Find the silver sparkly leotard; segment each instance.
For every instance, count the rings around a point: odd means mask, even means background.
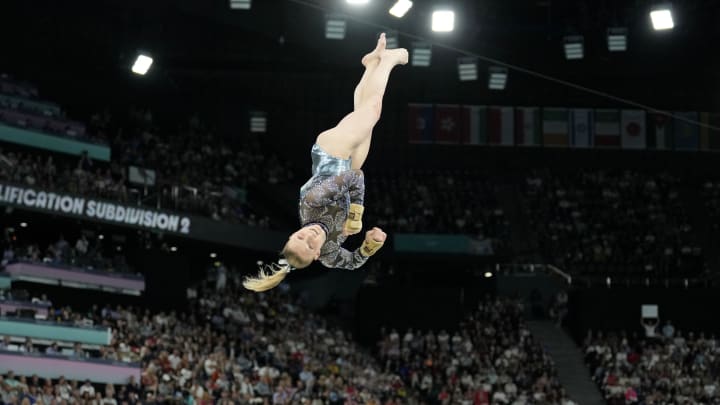
[[[347,218],[350,203],[364,205],[364,176],[361,170],[351,170],[351,159],[342,159],[330,156],[316,144],[312,147],[311,153],[313,164],[312,171],[313,175],[301,188],[299,203],[299,213],[301,225],[305,226],[316,223],[321,225],[327,233],[327,239],[320,252],[319,260],[324,266],[332,268],[355,269],[361,266],[367,261],[367,257],[360,255],[360,248],[352,252],[340,247],[347,238],[342,233],[344,223]]]

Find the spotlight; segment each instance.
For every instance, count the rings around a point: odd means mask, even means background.
[[[626,51],[627,47],[627,28],[615,27],[613,28],[608,28],[607,34],[608,50],[612,52],[619,52]]]
[[[230,9],[239,10],[237,9],[244,10],[249,10],[251,7],[251,0],[229,0],[229,3]]]
[[[673,19],[672,12],[669,6],[665,5],[666,6],[659,6],[655,8],[650,12],[650,16],[654,30],[666,30],[674,28],[674,23]]]
[[[414,42],[412,46],[411,65],[425,67],[430,66],[431,61],[432,47],[429,43],[421,42]]]
[[[397,31],[392,30],[386,32],[386,49],[394,49],[399,47],[399,35]]]
[[[363,5],[368,4],[369,0],[346,0],[347,3],[351,5]]]
[[[140,75],[145,75],[150,68],[153,62],[153,58],[144,54],[139,54],[136,59],[131,69],[133,73]]]
[[[25,222],[21,222],[20,225],[20,227],[25,228],[29,225]]]
[[[175,252],[179,249],[175,246],[173,246],[169,249],[173,252]]]
[[[347,21],[342,17],[334,15],[328,15],[326,19],[326,26],[325,35],[326,39],[343,40],[345,37]]]
[[[401,18],[409,11],[413,4],[413,2],[409,0],[399,0],[390,8],[389,13],[397,18]]]
[[[432,31],[437,32],[449,32],[453,31],[454,27],[454,12],[449,10],[438,10],[433,12],[432,17]]]
[[[574,60],[581,59],[584,57],[584,53],[583,36],[565,36],[564,41],[565,55],[567,60]]]
[[[471,57],[459,57],[458,60],[458,72],[460,81],[473,81],[477,80],[478,76],[477,58]]]
[[[484,273],[484,277],[487,278],[491,278],[493,275],[493,273],[489,271],[488,271]]]
[[[267,129],[267,118],[265,112],[251,112],[250,117],[250,133],[265,133]]]
[[[217,256],[217,254],[213,252],[211,253],[210,254],[210,258],[216,258]]]
[[[493,66],[489,68],[488,89],[493,90],[503,90],[505,89],[508,76],[508,70],[503,67]]]
[[[118,251],[118,252],[122,251],[122,247],[120,246],[116,246],[116,251]]]
[[[103,234],[99,234],[98,238],[99,240],[103,240],[104,239],[104,235]]]

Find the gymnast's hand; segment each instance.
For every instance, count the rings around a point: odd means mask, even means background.
[[[377,227],[373,227],[372,229],[366,232],[366,236],[361,247],[361,255],[366,256],[371,256],[375,254],[383,245],[387,237],[386,233]]]
[[[378,227],[373,227],[372,229],[366,232],[366,240],[370,240],[378,242],[384,243],[387,237],[387,234]]]

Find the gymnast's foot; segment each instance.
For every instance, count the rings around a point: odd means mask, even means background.
[[[408,57],[409,59],[408,51],[404,48],[395,48],[397,49],[384,50],[380,56],[381,60],[387,60],[392,62],[396,65],[399,64],[404,65],[408,63]]]
[[[362,58],[361,62],[363,66],[367,67],[368,63],[375,60],[379,60],[383,51],[385,51],[386,45],[386,38],[385,33],[382,33],[379,38],[377,42],[376,48]]]

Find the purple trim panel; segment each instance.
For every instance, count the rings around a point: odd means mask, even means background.
[[[18,310],[27,309],[36,311],[37,314],[43,315],[47,318],[49,305],[45,305],[35,304],[30,302],[16,301],[0,301],[0,315],[4,315],[9,312],[15,312]]]
[[[130,279],[125,277],[115,276],[110,273],[103,275],[82,271],[81,269],[73,270],[59,268],[37,264],[23,263],[14,263],[6,266],[6,272],[12,276],[27,276],[73,282],[131,290],[144,291],[145,287],[144,279]]]
[[[30,355],[4,351],[0,353],[0,374],[4,374],[11,370],[17,375],[24,375],[29,376],[35,374],[42,378],[49,378],[56,379],[63,375],[66,379],[83,381],[87,379],[99,383],[126,384],[130,376],[135,376],[136,381],[140,381],[141,369],[138,364],[129,364],[107,362],[74,360],[61,356]]]

